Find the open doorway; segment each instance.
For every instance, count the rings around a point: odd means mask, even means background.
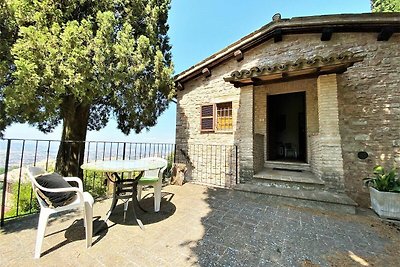
[[[267,96],[267,133],[268,138],[267,149],[267,159],[270,160],[306,162],[307,155],[306,144],[306,109],[305,92],[297,92],[295,93],[291,93]]]

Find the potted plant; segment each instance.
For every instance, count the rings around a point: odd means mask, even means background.
[[[372,208],[381,218],[400,219],[400,180],[395,168],[393,168],[387,173],[382,166],[378,165],[373,170],[374,177],[364,179],[365,184],[370,187],[369,188]]]

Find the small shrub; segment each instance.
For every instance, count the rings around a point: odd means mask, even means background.
[[[365,178],[364,181],[365,184],[374,188],[379,191],[386,192],[396,192],[400,193],[400,181],[398,175],[396,171],[396,168],[392,168],[389,172],[386,172],[384,168],[382,166],[378,165],[379,166],[374,167],[373,171],[374,177],[370,178]]]
[[[98,197],[102,197],[106,196],[107,192],[107,187],[105,183],[104,182],[104,177],[101,173],[93,171],[84,171],[84,181],[83,179],[84,190],[90,193],[91,193],[94,198]]]
[[[34,193],[32,190],[31,183],[21,183],[19,189],[17,183],[12,186],[12,193],[11,208],[6,214],[7,217],[10,217],[32,213],[37,211],[40,209]],[[18,208],[18,214],[17,211],[17,206]],[[19,190],[19,195],[18,193]]]
[[[174,154],[173,152],[171,153],[167,156],[167,167],[164,172],[163,174],[163,178],[170,178],[172,175],[172,169],[174,161]]]

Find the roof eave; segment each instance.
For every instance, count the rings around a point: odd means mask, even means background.
[[[394,13],[378,13],[350,14],[330,15],[306,17],[297,17],[290,19],[284,19],[271,22],[237,41],[195,65],[175,76],[175,82],[182,84],[201,75],[204,68],[211,68],[235,56],[234,52],[238,50],[245,51],[273,37],[275,31],[280,30],[285,34],[296,34],[303,33],[320,32],[325,28],[334,28],[336,32],[378,32],[384,27],[389,27],[393,28],[394,32],[400,32],[400,12]]]

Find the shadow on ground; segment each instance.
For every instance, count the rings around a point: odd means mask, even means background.
[[[94,228],[105,228],[93,237],[93,246],[86,250],[82,214],[73,213],[51,218],[44,244],[41,259],[33,260],[38,216],[31,216],[7,222],[0,232],[0,266],[91,266],[95,265],[108,266],[298,266],[360,266],[365,263],[374,266],[400,266],[398,255],[398,244],[400,244],[400,229],[398,225],[385,222],[368,212],[349,215],[281,205],[273,197],[231,190],[206,187],[189,183],[182,186],[170,186],[163,188],[163,192],[168,191],[173,194],[164,193],[160,213],[153,213],[153,198],[151,194],[144,197],[140,204],[149,212],[137,212],[145,227],[145,231],[141,230],[133,219],[131,208],[129,206],[126,223],[123,219],[123,206],[121,201],[106,226],[102,219],[111,204],[111,200],[97,201],[94,207]]]
[[[398,253],[392,249],[399,244],[399,228],[381,221],[374,216],[366,216],[342,214],[288,206],[281,206],[268,196],[264,195],[222,189],[208,188],[206,194],[206,201],[210,209],[207,215],[201,219],[206,234],[193,246],[190,242],[182,243],[181,246],[191,246],[193,254],[197,256],[197,265],[204,266],[344,266],[366,264],[377,264],[381,266],[400,266],[400,261],[394,256]]]
[[[37,229],[38,221],[38,214],[30,214],[32,215],[27,215],[23,217],[14,219],[6,220],[4,226],[0,230],[3,234],[15,233],[31,229]],[[61,212],[56,215],[50,216],[47,226],[52,226],[54,223],[59,224],[57,223],[68,221],[77,216],[77,212],[70,212]]]
[[[160,222],[167,219],[175,213],[176,207],[171,201],[173,194],[169,193],[163,192],[161,202],[161,208],[159,212],[154,212],[154,199],[152,194],[146,194],[140,202],[141,207],[146,211],[142,211],[136,207],[136,213],[144,225],[148,225]],[[111,215],[109,221],[115,224],[124,225],[138,225],[134,218],[132,210],[132,201],[130,201],[127,212],[125,221],[124,222],[123,209],[123,203],[124,202],[120,201]]]
[[[77,241],[84,240],[86,239],[85,234],[84,222],[82,218],[74,221],[68,228],[59,230],[55,232],[49,233],[45,236],[45,238],[62,232],[66,232],[64,234],[65,240],[53,246],[49,249],[41,253],[42,257],[48,254],[65,246],[70,243]],[[100,220],[99,221],[100,217],[94,217],[93,225],[93,229],[100,228],[105,229],[98,233],[93,233],[93,239],[92,246],[101,241],[102,238],[107,234],[108,230],[104,222]]]

